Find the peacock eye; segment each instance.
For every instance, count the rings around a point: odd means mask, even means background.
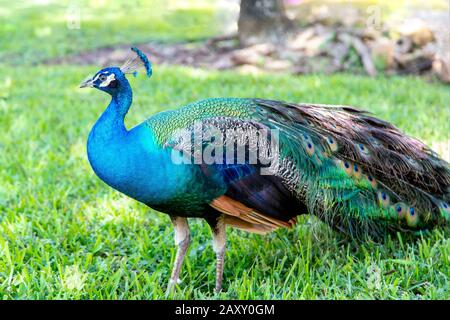
[[[104,81],[107,79],[106,75],[102,74],[99,76],[99,80],[103,82]]]
[[[387,208],[390,206],[390,198],[388,194],[383,191],[378,191],[378,198],[379,202],[382,207]]]
[[[396,204],[395,203],[394,208],[395,210],[399,219],[403,219],[405,217],[406,213],[407,206],[404,203],[400,202]],[[413,212],[414,212],[414,208],[412,211]],[[411,213],[411,209],[410,212]]]

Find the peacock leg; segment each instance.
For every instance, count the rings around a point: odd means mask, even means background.
[[[213,237],[213,249],[216,254],[216,277],[215,292],[218,293],[222,290],[222,285],[224,262],[224,257],[226,245],[226,226],[224,222],[223,215],[216,220],[215,225],[212,225]]]
[[[190,242],[190,232],[188,223],[187,218],[183,217],[170,216],[171,220],[174,227],[175,234],[174,238],[176,247],[178,245],[176,256],[168,286],[167,292],[169,293],[176,284],[179,283],[179,278],[180,272],[183,262],[185,256]]]

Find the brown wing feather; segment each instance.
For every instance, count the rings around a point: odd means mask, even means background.
[[[266,233],[274,230],[280,227],[290,228],[296,223],[296,219],[292,219],[287,222],[279,220],[259,212],[227,196],[223,195],[213,200],[209,205],[216,210],[225,214],[225,223],[250,232],[261,233]]]

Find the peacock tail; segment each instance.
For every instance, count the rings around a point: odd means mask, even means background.
[[[450,218],[449,208],[450,194],[450,166],[423,143],[404,134],[391,124],[374,117],[367,112],[346,106],[333,106],[310,104],[295,104],[278,101],[255,99],[234,99],[204,99],[174,111],[163,112],[154,116],[147,121],[160,148],[169,150],[178,148],[174,135],[179,129],[194,132],[195,123],[213,126],[223,131],[238,128],[243,133],[253,130],[264,129],[278,130],[279,164],[277,171],[271,175],[261,175],[260,163],[236,163],[236,159],[224,159],[223,163],[201,164],[197,166],[207,180],[211,179],[222,185],[223,192],[208,200],[212,209],[225,215],[226,223],[251,232],[265,233],[280,227],[290,227],[296,223],[296,216],[303,213],[313,214],[337,230],[355,237],[366,236],[379,237],[393,231],[419,231],[447,225]],[[194,183],[203,183],[198,178]]]

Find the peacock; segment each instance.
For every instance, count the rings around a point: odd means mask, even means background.
[[[333,229],[353,239],[380,239],[393,232],[420,233],[438,227],[448,226],[450,218],[450,166],[422,142],[404,134],[393,125],[366,112],[350,106],[297,103],[251,98],[211,98],[191,103],[181,108],[158,113],[128,131],[124,119],[132,103],[132,90],[125,74],[136,74],[139,68],[145,68],[148,78],[152,75],[151,63],[143,52],[134,46],[130,58],[120,67],[109,67],[102,69],[82,83],[80,87],[92,87],[110,94],[111,102],[90,131],[87,142],[88,159],[95,174],[109,186],[130,197],[158,211],[168,214],[174,227],[176,255],[167,289],[179,282],[181,268],[190,240],[190,232],[187,218],[203,218],[211,228],[216,259],[216,273],[215,292],[221,292],[226,242],[226,227],[229,226],[257,234],[266,234],[279,228],[292,228],[301,214],[315,215]]]

